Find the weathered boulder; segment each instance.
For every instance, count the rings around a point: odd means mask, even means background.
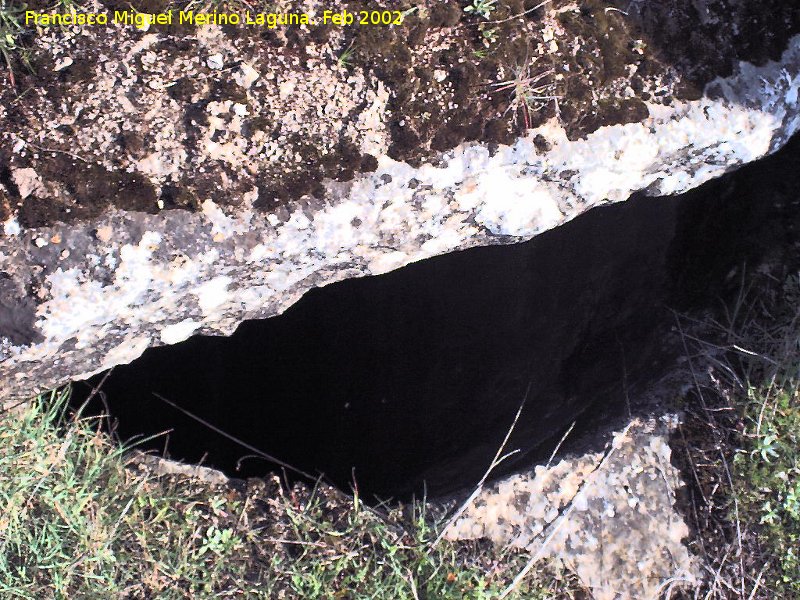
[[[549,3],[534,10],[532,2],[509,2],[486,22],[452,2],[425,2],[400,26],[390,28],[310,26],[266,30],[258,37],[242,28],[177,26],[161,29],[43,29],[31,38],[34,73],[19,72],[0,94],[0,398],[25,396],[133,360],[150,346],[175,343],[195,334],[229,334],[244,320],[277,315],[311,288],[345,278],[383,273],[416,260],[472,246],[521,242],[567,221],[596,205],[624,201],[639,190],[654,196],[679,193],[780,148],[800,126],[800,35],[800,10],[780,3],[674,2]],[[333,2],[331,8],[358,9],[360,2]]]

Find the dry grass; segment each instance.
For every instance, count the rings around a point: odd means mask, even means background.
[[[800,416],[800,301],[800,278],[792,276],[780,285],[760,283],[748,293],[743,293],[723,322],[678,320],[686,345],[686,351],[694,376],[694,387],[685,405],[686,421],[680,428],[676,444],[689,487],[689,519],[695,530],[692,545],[704,562],[708,580],[693,596],[704,598],[795,598],[800,596]]]

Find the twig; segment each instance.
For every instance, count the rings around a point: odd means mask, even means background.
[[[45,152],[59,153],[64,154],[81,161],[88,164],[88,161],[82,157],[78,155],[64,150],[47,148],[38,145],[28,141],[23,138],[19,137],[20,140],[26,144],[40,151]]]
[[[91,391],[89,395],[75,412],[73,416],[73,422],[82,415],[84,410],[95,396],[98,394],[108,378],[112,373],[115,367],[112,367],[105,373],[101,380],[96,386],[92,387]]]
[[[514,591],[522,582],[536,563],[540,560],[546,548],[566,521],[575,506],[575,501],[579,495],[583,493],[590,478],[608,462],[616,449],[612,438],[611,446],[602,459],[598,464],[586,477],[578,490],[570,500],[568,506],[558,519],[556,523],[551,529],[547,537],[537,551],[509,585],[499,597],[500,600],[504,599]],[[631,421],[624,429],[619,437],[621,439],[627,436],[629,430],[633,423]]]
[[[689,450],[689,445],[684,433],[683,428],[680,424],[678,430],[681,436],[687,455],[689,462],[695,481],[697,484],[697,488],[706,506],[710,507],[711,505],[705,494],[696,469],[694,458]]]
[[[486,481],[494,469],[508,457],[518,452],[518,449],[501,457],[501,455],[512,433],[515,428],[529,395],[532,384],[531,380],[526,390],[525,394],[512,423],[507,432],[503,441],[499,447],[489,467],[480,480],[470,496],[449,519],[436,538],[430,545],[430,549],[434,548],[438,545],[445,535],[447,531],[466,510],[481,492]]]
[[[623,386],[628,418],[632,418],[632,413],[628,382],[627,364],[624,346],[617,333],[615,333],[615,338],[620,348],[622,363]]]
[[[414,600],[419,600],[419,596],[417,590],[417,586],[414,580],[413,574],[409,567],[407,568],[408,574],[408,579],[411,589]]]
[[[691,583],[694,581],[686,577],[672,577],[661,583],[652,596],[650,596],[650,600],[658,600],[662,597],[661,593],[666,590],[666,593],[663,597],[668,599],[672,597],[672,591],[676,584],[681,583]]]
[[[16,90],[16,83],[15,78],[11,64],[9,59],[6,55],[7,69],[8,76],[12,89]]]
[[[157,393],[153,391],[153,395],[162,401],[183,413],[189,417],[229,440],[247,449],[261,457],[307,478],[311,480],[316,480],[317,478],[285,462],[270,455],[247,443],[224,431]]]
[[[267,542],[278,543],[300,545],[305,546],[309,546],[323,548],[327,548],[329,545],[319,542],[310,542],[297,540],[293,540],[278,538],[264,538],[260,541]]]
[[[0,410],[0,415],[13,411],[16,408],[30,402],[30,398],[26,398],[9,405],[4,405]]]
[[[714,574],[714,580],[712,583],[712,589],[716,588],[717,583],[721,583],[731,591],[738,594],[738,590],[732,586],[732,584],[725,579],[721,574],[723,568],[730,554],[730,547],[725,553],[716,571],[714,571],[708,566],[706,566],[706,569]]]
[[[736,491],[728,464],[721,447],[719,451],[723,463],[730,487],[732,497],[734,504],[734,512],[737,535],[738,551],[739,564],[741,577],[741,596],[744,597],[745,593],[745,580],[744,559],[742,539],[741,524],[739,512],[739,504],[736,495]]]
[[[500,24],[523,17],[528,14],[534,12],[539,9],[543,7],[551,2],[551,0],[544,0],[538,4],[530,9],[502,20],[488,21],[485,23],[494,25],[495,24]]]
[[[760,570],[758,574],[753,588],[749,596],[748,595],[748,600],[753,600],[758,589],[760,587],[762,578],[765,571],[768,567],[769,563],[765,563],[761,570]]]
[[[545,468],[549,468],[552,461],[558,452],[560,448],[568,436],[572,431],[576,425],[577,421],[575,420],[564,434],[554,449],[548,460]]]
[[[34,86],[31,86],[27,88],[21,93],[17,94],[14,100],[11,104],[11,106],[14,106],[20,102],[21,102],[25,95],[34,90]]]

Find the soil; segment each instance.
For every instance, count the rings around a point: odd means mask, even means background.
[[[414,164],[432,160],[463,142],[504,144],[555,116],[574,140],[607,125],[639,121],[648,116],[647,103],[666,104],[700,98],[702,88],[715,77],[729,75],[738,59],[760,64],[779,57],[789,38],[800,30],[800,6],[780,0],[749,2],[738,0],[618,0],[554,0],[539,9],[533,0],[505,0],[486,18],[464,11],[465,1],[422,0],[401,25],[388,27],[311,25],[286,27],[154,25],[145,33],[130,27],[40,28],[22,37],[25,52],[16,54],[13,77],[6,71],[0,95],[0,221],[15,215],[25,228],[92,218],[109,207],[155,213],[170,209],[196,210],[206,198],[231,209],[249,202],[264,213],[289,214],[280,207],[328,203],[323,181],[349,181],[375,169],[382,154]],[[275,12],[338,10],[410,9],[406,3],[345,0],[290,2],[276,3]],[[169,9],[166,0],[141,0],[131,4],[142,13]],[[104,0],[98,12],[128,9],[130,3]],[[220,7],[219,11],[243,12],[245,4]],[[35,0],[29,9],[47,11],[49,4]]]

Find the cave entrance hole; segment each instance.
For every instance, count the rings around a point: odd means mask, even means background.
[[[779,154],[675,198],[635,197],[626,202],[592,209],[574,220],[522,244],[476,248],[422,261],[384,275],[347,280],[311,291],[279,317],[242,323],[232,337],[195,337],[174,346],[149,349],[135,362],[115,368],[86,410],[94,414],[109,412],[119,438],[130,440],[170,431],[139,446],[183,461],[215,467],[234,477],[263,476],[279,468],[156,397],[155,393],[245,443],[315,476],[319,474],[346,491],[356,482],[362,497],[438,496],[474,486],[490,464],[530,387],[526,403],[506,450],[520,450],[493,473],[497,476],[549,457],[565,430],[577,423],[569,440],[587,440],[591,431],[630,410],[631,389],[651,383],[676,356],[678,344],[670,344],[671,308],[706,306],[736,284],[730,270],[762,258],[797,222],[797,203],[786,200],[799,188],[797,139]],[[80,406],[106,373],[74,384],[72,406]]]

